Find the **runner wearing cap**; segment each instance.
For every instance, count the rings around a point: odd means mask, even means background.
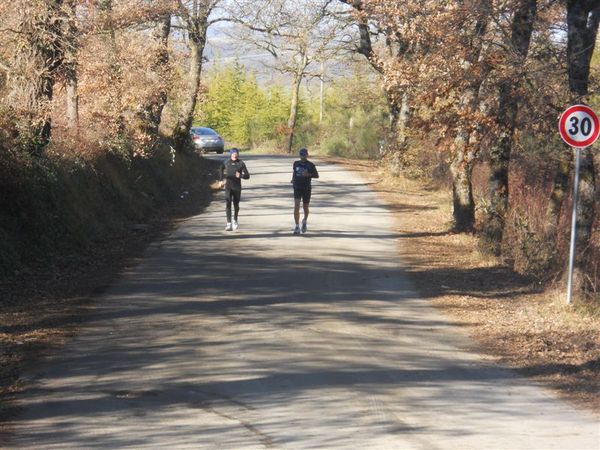
[[[307,159],[308,155],[308,151],[305,147],[299,150],[300,160],[293,162],[293,173],[291,182],[294,189],[294,217],[295,223],[294,234],[306,233],[307,229],[307,221],[309,214],[309,205],[311,197],[311,179],[320,177],[315,165]],[[304,214],[301,227],[299,222],[300,216],[300,201],[302,201]]]
[[[221,168],[220,179],[221,188],[225,187],[226,213],[227,224],[226,225],[226,231],[236,230],[238,227],[239,204],[241,199],[241,192],[242,188],[241,179],[249,179],[250,175],[244,162],[239,159],[239,150],[233,147],[230,151],[230,158],[224,162]],[[234,213],[232,222],[232,201],[234,206]]]

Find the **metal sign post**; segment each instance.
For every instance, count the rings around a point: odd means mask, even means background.
[[[577,208],[579,189],[580,165],[580,148],[574,148],[575,152],[575,157],[576,163],[574,184],[573,191],[573,202],[572,215],[571,234],[568,275],[567,298],[567,304],[572,304],[573,277],[574,265],[576,250],[576,232],[577,212]]]
[[[577,208],[579,193],[580,163],[581,149],[592,145],[596,140],[600,133],[600,123],[597,116],[592,109],[584,105],[575,105],[568,108],[561,116],[559,123],[559,131],[562,138],[565,142],[575,150],[575,159],[576,163],[573,193],[573,207],[572,212],[571,235],[568,275],[567,298],[567,304],[572,305],[573,275],[576,253]]]

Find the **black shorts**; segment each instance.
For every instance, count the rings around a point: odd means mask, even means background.
[[[311,195],[311,188],[298,188],[294,187],[294,198],[297,199],[302,199],[302,202],[307,204],[310,203]]]

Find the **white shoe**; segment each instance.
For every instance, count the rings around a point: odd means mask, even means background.
[[[239,225],[238,226],[238,221],[236,220],[235,219],[232,223],[232,228],[233,230],[237,230]]]
[[[305,218],[302,222],[301,231],[303,234],[306,233],[307,229],[307,222]]]
[[[232,224],[228,222],[226,225],[225,231],[232,231]]]
[[[298,225],[296,225],[294,229],[293,234],[297,235],[300,234],[301,230],[300,232],[300,226]]]

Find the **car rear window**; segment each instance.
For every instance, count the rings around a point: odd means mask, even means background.
[[[207,128],[193,128],[192,131],[194,134],[203,135],[217,135],[217,134],[213,129]]]

